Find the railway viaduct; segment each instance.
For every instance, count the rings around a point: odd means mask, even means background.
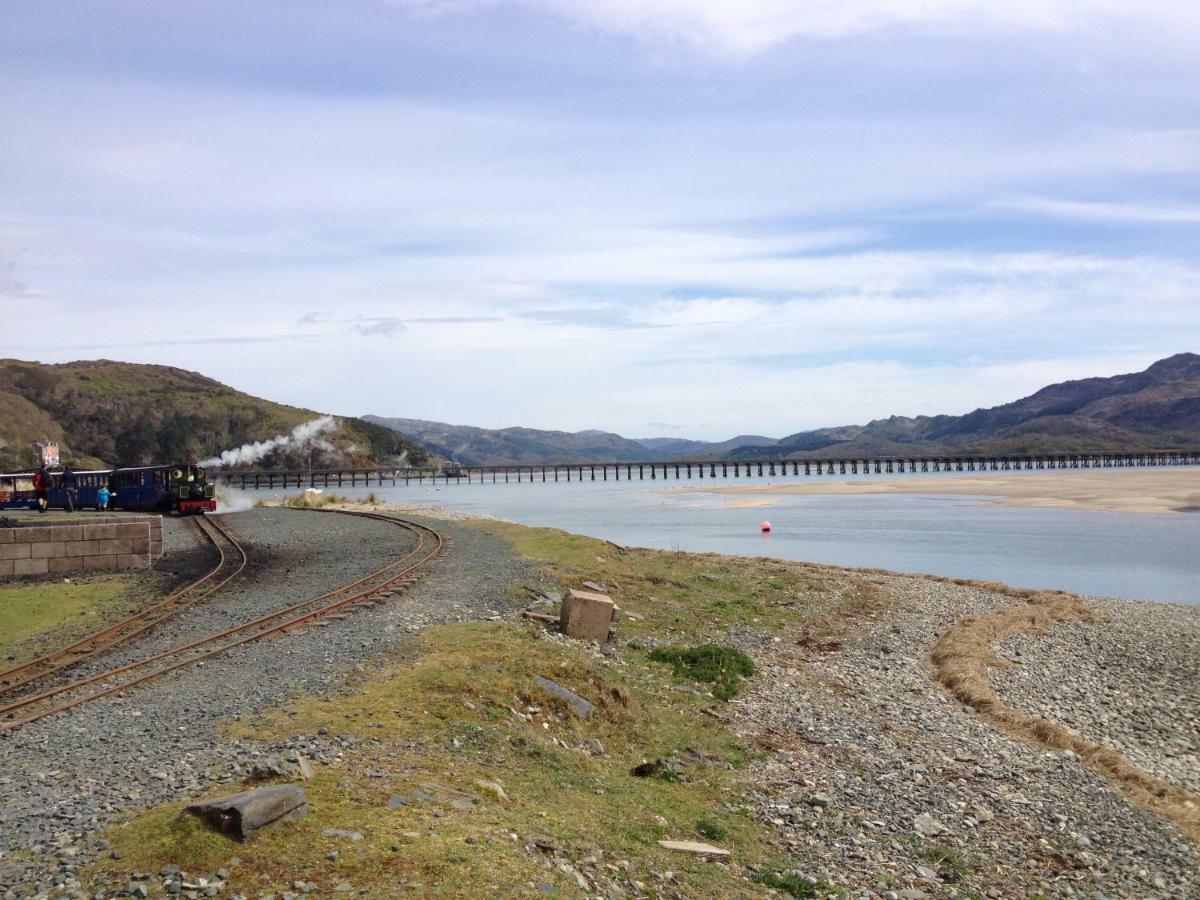
[[[337,487],[437,483],[510,483],[739,478],[995,471],[1132,468],[1200,465],[1200,450],[1124,453],[1081,453],[993,456],[928,456],[828,459],[702,460],[659,462],[579,463],[491,466],[384,467],[302,471],[214,470],[208,474],[213,481],[240,488]]]

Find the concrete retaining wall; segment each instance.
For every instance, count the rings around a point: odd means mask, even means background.
[[[108,570],[147,569],[163,553],[162,516],[134,516],[91,516],[61,519],[42,524],[0,529],[0,576],[53,574]]]

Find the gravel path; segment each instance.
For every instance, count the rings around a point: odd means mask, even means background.
[[[992,672],[992,684],[1003,700],[1013,708],[1058,722],[1091,741],[1120,751],[1139,767],[1175,785],[1200,794],[1200,607],[1098,600],[1089,605],[1109,621],[1104,624],[1076,623],[1060,626],[1046,636],[1009,638],[998,645],[999,655],[1013,662],[1013,667]]]
[[[852,633],[843,647],[823,652],[742,637],[763,668],[751,693],[731,704],[736,728],[776,751],[753,765],[751,776],[757,786],[754,811],[773,825],[801,872],[851,889],[855,897],[917,898],[971,893],[990,897],[1067,896],[1142,898],[1200,896],[1200,862],[1195,849],[1175,826],[1131,804],[1102,778],[1068,754],[1049,752],[1011,740],[953,701],[932,682],[928,651],[940,632],[957,619],[1010,605],[1013,599],[980,589],[910,577],[869,575],[895,597],[895,607]],[[1196,619],[1191,610],[1118,603],[1098,604],[1128,631],[1134,625],[1148,632],[1147,645],[1187,626],[1191,634],[1151,657],[1162,678],[1134,691],[1144,673],[1137,660],[1105,670],[1097,663],[1090,686],[1115,685],[1109,692],[1135,703],[1154,697],[1147,719],[1174,698],[1180,710],[1172,722],[1195,722],[1196,696],[1184,697],[1187,652],[1194,672]],[[1083,647],[1057,635],[1025,641],[1025,660],[1062,641],[1062,666]],[[1151,730],[1140,733],[1145,754],[1164,759],[1161,737]],[[1047,670],[1041,684],[1045,696],[1062,670]],[[1120,653],[1115,636],[1109,650]]]
[[[454,547],[417,585],[371,610],[362,610],[327,627],[247,646],[139,688],[125,698],[109,698],[0,737],[0,896],[25,896],[38,889],[79,890],[73,872],[105,847],[97,833],[127,811],[202,794],[218,784],[238,779],[246,759],[277,747],[230,741],[215,729],[217,723],[275,706],[299,694],[324,692],[338,685],[345,674],[395,652],[410,633],[434,623],[497,615],[512,611],[505,588],[528,571],[501,540],[447,522],[428,522],[453,539]],[[224,518],[243,539],[255,567],[232,591],[186,613],[132,648],[116,651],[109,659],[140,655],[203,629],[206,633],[245,618],[329,590],[377,568],[409,549],[408,531],[374,520],[260,507]],[[305,745],[318,760],[337,749]],[[176,535],[168,545],[186,551],[188,538]]]

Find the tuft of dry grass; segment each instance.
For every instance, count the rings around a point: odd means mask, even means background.
[[[380,502],[378,496],[373,492],[358,498],[348,497],[342,494],[311,490],[306,490],[297,494],[284,497],[279,504],[285,507],[299,509],[320,509],[333,506],[374,506]]]
[[[1025,601],[991,613],[969,617],[952,626],[940,636],[929,654],[935,667],[934,678],[959,700],[1005,732],[1021,740],[1052,749],[1072,751],[1088,766],[1111,781],[1131,798],[1157,814],[1176,823],[1194,841],[1200,844],[1200,798],[1141,770],[1117,751],[1091,742],[1050,721],[1012,709],[1001,700],[991,686],[988,669],[1012,665],[996,656],[993,646],[996,642],[1018,634],[1039,635],[1062,623],[1104,621],[1089,609],[1082,597],[1058,592],[1018,590],[1001,585],[971,584]]]

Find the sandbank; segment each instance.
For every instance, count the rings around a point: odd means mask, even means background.
[[[937,477],[901,476],[884,480],[828,480],[767,484],[674,488],[661,489],[663,493],[677,492],[743,496],[764,499],[786,495],[838,495],[905,494],[979,496],[991,498],[995,504],[1009,506],[1070,508],[1141,514],[1165,514],[1192,513],[1200,508],[1200,468],[1173,467],[1142,470],[1103,470],[1028,472],[988,475],[944,475]]]

